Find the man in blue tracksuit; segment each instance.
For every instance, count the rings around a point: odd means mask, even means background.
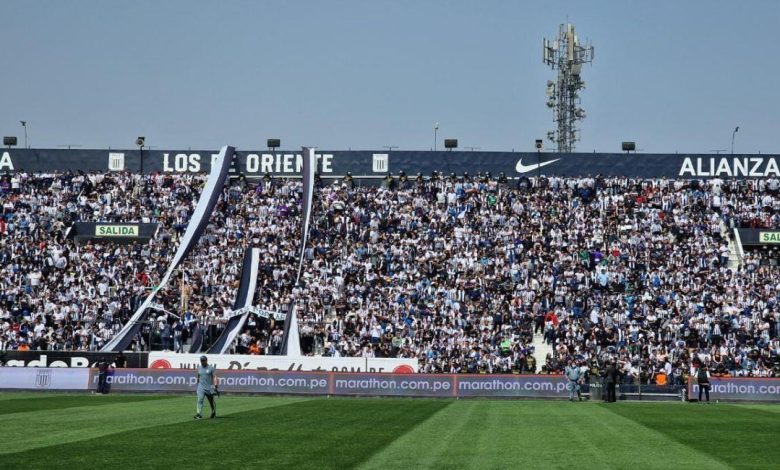
[[[211,419],[216,418],[216,407],[213,395],[218,394],[217,382],[217,378],[215,374],[215,368],[209,364],[205,355],[200,357],[200,366],[197,371],[197,412],[194,419],[202,419],[203,400],[205,396],[208,400],[211,408]]]
[[[582,400],[579,381],[582,375],[581,368],[576,364],[572,361],[569,361],[568,365],[565,369],[565,375],[569,381],[568,385],[569,393],[569,400],[574,402],[574,396],[575,390],[579,401],[583,401]]]

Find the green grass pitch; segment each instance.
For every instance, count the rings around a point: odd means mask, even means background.
[[[27,393],[0,393],[0,469],[100,468],[107,469],[146,468],[186,469],[287,468],[306,469],[387,468],[572,468],[661,469],[780,468],[780,406],[752,404],[618,403],[610,404],[551,401],[307,398],[240,396],[226,396],[218,399],[219,419],[194,421],[195,396],[176,395],[95,395]]]

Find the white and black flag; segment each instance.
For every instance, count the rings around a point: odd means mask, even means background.
[[[299,264],[296,279],[296,287],[299,282],[302,274],[312,210],[314,195],[314,183],[317,166],[314,148],[303,147],[302,156],[302,217],[302,228]],[[293,301],[290,306],[286,317],[282,347],[282,355],[297,357],[301,355],[299,333],[295,306]]]
[[[242,329],[250,312],[248,308],[252,306],[258,275],[260,252],[259,248],[248,248],[245,252],[242,267],[240,284],[233,307],[234,314],[229,319],[223,332],[209,349],[207,353],[214,354],[221,354],[225,353]],[[190,353],[199,352],[190,350]]]
[[[222,192],[235,151],[234,147],[224,145],[216,159],[212,164],[210,173],[204,189],[200,196],[177,251],[168,269],[159,283],[152,291],[124,326],[101,350],[102,352],[123,351],[129,346],[145,321],[148,314],[147,311],[158,291],[165,287],[174,271],[196,245],[209,222],[210,217]]]

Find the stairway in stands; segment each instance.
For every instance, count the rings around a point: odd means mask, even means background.
[[[734,236],[734,229],[729,228],[722,220],[720,224],[721,230],[721,235],[728,240],[729,254],[729,258],[728,267],[733,270],[735,270],[741,266],[742,262],[739,249]]]
[[[534,354],[533,354],[536,361],[536,372],[540,373],[543,365],[545,364],[547,355],[553,353],[553,347],[544,341],[544,335],[541,333],[535,333],[533,337]]]

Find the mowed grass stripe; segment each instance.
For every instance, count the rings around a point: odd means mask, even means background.
[[[771,413],[780,414],[780,407],[776,404],[770,404],[748,403],[741,403],[737,405],[742,409],[747,409],[756,411],[765,414]],[[721,406],[721,404],[711,405],[708,406]],[[701,405],[703,406],[707,406],[709,405]]]
[[[131,431],[136,432],[144,428],[191,421],[194,414],[196,400],[194,396],[178,396],[167,400],[135,401],[121,402],[108,405],[93,405],[98,398],[85,394],[83,398],[85,406],[75,408],[55,409],[0,415],[0,427],[3,431],[3,438],[0,444],[0,466],[10,468],[4,465],[6,454],[64,444],[68,447],[73,446],[75,442],[97,438],[105,439],[109,435]],[[282,406],[293,403],[304,402],[308,398],[244,397],[223,397],[218,399],[218,409],[225,414],[240,413],[268,407]],[[132,439],[119,446],[113,450],[126,448],[132,443]]]
[[[99,438],[2,455],[3,465],[9,468],[72,468],[82,466],[94,466],[96,462],[108,468],[292,468],[352,468],[452,402],[437,400],[332,399],[320,399],[236,413],[214,420],[188,420],[182,423],[142,428],[129,432],[106,435]],[[104,424],[111,427],[122,416],[118,416]],[[228,411],[232,404],[223,404],[222,409]],[[155,402],[156,407],[170,402]]]
[[[453,462],[460,461],[458,455],[465,451],[463,437],[468,435],[471,443],[482,430],[481,418],[475,415],[482,406],[476,401],[456,402],[434,414],[414,428],[400,436],[384,449],[378,452],[360,466],[360,468],[443,468],[454,467]],[[474,422],[481,422],[476,427]]]
[[[66,396],[84,396],[84,393],[78,393],[78,394],[63,392],[64,393],[54,392],[26,392],[8,391],[0,392],[0,402],[8,400],[13,400],[23,398],[33,398],[37,397],[42,398],[50,398]]]
[[[85,395],[75,395],[61,396],[54,399],[40,395],[24,398],[19,398],[2,401],[0,405],[0,415],[7,414],[70,408],[86,406],[104,406],[119,403],[125,403],[167,399],[176,398],[172,395],[134,395],[130,396],[110,395],[92,395],[93,400],[85,400]]]
[[[679,443],[662,434],[613,414],[597,405],[586,403],[529,401],[469,401],[461,400],[441,411],[369,459],[361,468],[466,468],[470,469],[537,468],[651,468],[665,469],[674,466],[716,469],[728,467],[716,459]],[[664,408],[656,408],[656,412],[664,412]]]
[[[648,406],[635,406],[609,407],[610,411],[667,436],[675,441],[724,461],[734,468],[777,468],[780,457],[780,447],[777,443],[780,432],[780,415],[751,407],[727,404],[679,404],[673,413],[660,413]]]

